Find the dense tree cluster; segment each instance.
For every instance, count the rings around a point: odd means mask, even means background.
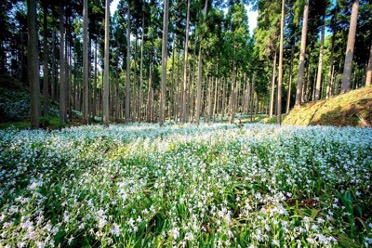
[[[48,104],[51,100],[59,103],[61,121],[65,122],[72,118],[72,110],[80,111],[87,124],[99,116],[103,116],[103,122],[124,120],[128,122],[146,121],[163,123],[167,120],[199,123],[201,118],[208,122],[227,115],[232,124],[236,113],[254,114],[258,113],[277,114],[280,123],[281,112],[288,112],[295,104],[322,99],[370,84],[371,74],[372,7],[367,0],[266,1],[228,0],[135,0],[120,0],[116,12],[109,14],[110,0],[71,0],[67,1],[33,0],[4,0],[0,4],[0,72],[9,74],[32,87],[32,127],[40,126],[39,115],[48,115]],[[258,25],[253,34],[249,33],[247,12],[250,7],[258,11]],[[43,94],[43,106],[40,101],[40,94]]]

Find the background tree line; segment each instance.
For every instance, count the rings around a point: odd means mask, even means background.
[[[372,21],[372,7],[367,0],[262,1],[232,0],[135,0],[121,0],[115,13],[109,13],[110,0],[27,1],[8,0],[0,2],[0,71],[16,78],[31,88],[32,127],[40,127],[40,115],[48,116],[48,107],[52,100],[59,105],[60,118],[64,123],[73,117],[73,110],[80,111],[85,122],[89,123],[101,115],[105,124],[114,121],[136,122],[143,121],[163,123],[167,120],[198,123],[202,118],[207,122],[228,116],[230,123],[234,122],[236,113],[251,114],[264,113],[270,116],[277,115],[279,124],[282,112],[287,112],[295,105],[327,98],[371,83],[372,57],[371,39]],[[248,5],[258,11],[258,25],[253,34],[249,33],[248,18]]]

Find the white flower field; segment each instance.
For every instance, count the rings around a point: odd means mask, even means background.
[[[250,247],[372,247],[372,128],[301,127],[254,124],[247,124],[240,128],[235,125],[222,124],[182,125],[132,124],[131,125],[89,126],[66,128],[59,131],[26,130],[10,129],[0,131],[0,247]]]

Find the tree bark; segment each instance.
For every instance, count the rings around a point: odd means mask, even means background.
[[[188,0],[187,7],[187,17],[185,35],[184,54],[183,68],[182,79],[183,86],[182,99],[182,109],[181,122],[185,124],[186,119],[186,115],[187,93],[187,76],[188,56],[188,47],[189,33],[189,29],[190,9],[190,0]]]
[[[53,27],[52,40],[52,70],[51,87],[51,97],[54,102],[57,98],[56,89],[57,89],[56,82],[56,63],[55,46],[55,41],[56,37],[55,30]]]
[[[293,76],[292,75],[293,65],[294,49],[294,44],[292,44],[291,51],[290,65],[289,72],[289,80],[288,93],[287,100],[286,113],[289,113],[290,107],[291,92],[292,80]]]
[[[132,114],[131,114],[133,123],[134,122],[136,122],[137,112],[136,114],[137,109],[137,105],[138,99],[136,91],[137,79],[137,47],[138,39],[137,34],[135,40],[134,46],[135,44],[134,51],[134,59],[133,84],[132,95],[135,97],[132,97]]]
[[[143,58],[144,40],[144,14],[142,17],[142,32],[140,54],[141,52],[140,65],[140,78],[139,97],[139,102],[138,117],[138,121],[140,121],[142,120],[142,116],[143,98],[143,90],[142,92],[143,84]]]
[[[225,111],[225,106],[226,96],[225,98],[226,92],[226,78],[224,78],[223,83],[222,98],[221,114],[221,119],[225,118],[224,117]]]
[[[161,84],[161,88],[160,109],[160,115],[159,124],[163,126],[165,119],[165,114],[164,116],[166,97],[166,79],[167,59],[167,54],[168,34],[168,6],[169,4],[168,0],[164,0],[164,6],[163,23],[163,27],[162,48],[162,65]]]
[[[279,66],[278,84],[277,103],[277,124],[281,125],[281,109],[282,105],[281,92],[282,88],[283,72],[283,56],[284,36],[284,28],[285,8],[285,0],[282,0],[281,22],[280,44]]]
[[[270,102],[270,106],[269,117],[271,118],[273,116],[274,106],[274,95],[275,89],[276,73],[276,69],[277,53],[275,49],[275,53],[273,63],[273,69],[272,80],[271,89]]]
[[[200,117],[201,101],[201,93],[202,87],[201,89],[202,73],[202,45],[200,41],[199,53],[198,56],[198,74],[197,91],[196,110],[195,119],[197,125],[199,125],[200,121]],[[205,21],[207,14],[208,0],[206,0],[203,12],[204,20]]]
[[[95,74],[94,77],[93,95],[92,113],[92,118],[94,119],[97,113],[97,100],[96,102],[97,94],[97,80],[98,78],[97,73],[98,55],[98,42],[96,42],[95,45],[95,60],[94,65],[95,63],[94,74]]]
[[[342,85],[341,93],[345,93],[349,91],[350,89],[350,82],[352,70],[353,55],[354,51],[355,38],[357,23],[358,9],[359,5],[359,1],[358,0],[354,0],[354,2],[352,8],[352,12],[349,31],[348,40],[345,58],[344,68],[343,72]]]
[[[336,11],[334,15],[333,24],[332,26],[333,32],[332,36],[330,53],[329,62],[328,79],[328,83],[326,93],[326,99],[329,99],[332,94],[332,86],[333,78],[334,60],[335,39],[336,33],[337,15],[338,12],[336,7]]]
[[[88,0],[84,0],[83,3],[83,86],[84,84],[83,91],[83,115],[84,121],[87,125],[89,122],[89,105],[88,86],[89,82],[88,73],[89,66],[88,65],[89,61],[88,60]]]
[[[231,125],[234,121],[236,109],[236,101],[237,91],[236,76],[235,63],[235,59],[233,62],[233,65],[231,77],[231,85],[230,110],[230,117],[229,122]]]
[[[60,0],[60,90],[59,94],[60,98],[59,107],[60,115],[60,119],[63,123],[67,121],[66,99],[66,89],[65,70],[65,66],[64,57],[65,59],[64,50],[64,39],[65,41],[64,34],[65,29],[64,26],[64,9],[63,2],[64,1]]]
[[[321,31],[321,45],[320,49],[319,58],[318,68],[316,85],[315,96],[315,101],[319,100],[321,97],[321,85],[322,81],[323,63],[323,57],[324,45],[325,27],[325,18],[326,13],[324,13],[323,19],[323,23]]]
[[[303,99],[302,98],[303,79],[304,69],[305,60],[306,44],[307,29],[308,21],[309,4],[309,0],[306,0],[305,8],[304,9],[303,24],[301,38],[300,60],[298,76],[297,88],[296,93],[296,100],[295,105],[298,106],[300,105]]]
[[[105,37],[104,50],[105,48],[104,57],[104,68],[103,89],[102,109],[103,115],[103,123],[108,126],[109,120],[109,32],[110,18],[110,14],[109,10],[110,6],[109,0],[106,0],[105,9]]]
[[[27,10],[28,32],[28,67],[28,79],[31,90],[31,128],[39,128],[40,124],[40,116],[41,112],[40,107],[40,88],[39,69],[37,33],[37,27],[36,0],[27,0]]]
[[[152,99],[153,95],[152,84],[152,63],[151,58],[150,56],[149,69],[149,80],[148,78],[149,83],[148,88],[147,105],[147,122],[151,122],[152,120]]]
[[[127,19],[128,17],[127,24],[127,38],[126,65],[126,83],[125,102],[125,122],[128,123],[130,118],[130,72],[130,24],[131,26],[130,19],[130,5],[128,0],[128,6]]]
[[[43,54],[44,66],[43,71],[44,77],[43,82],[43,86],[44,104],[43,115],[46,116],[49,114],[49,77],[48,56],[49,50],[48,46],[48,42],[47,21],[47,17],[48,11],[47,7],[48,7],[46,2],[44,2],[43,5],[43,13],[44,11],[43,18],[43,45],[44,49]]]

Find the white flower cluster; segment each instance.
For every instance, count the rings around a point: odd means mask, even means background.
[[[51,132],[10,129],[0,131],[0,247],[116,246],[155,247],[205,247],[301,247],[370,246],[372,241],[371,193],[372,159],[372,130],[361,128],[297,127],[256,124],[246,125],[242,128],[226,124],[178,125],[133,124],[123,125],[73,127]]]

